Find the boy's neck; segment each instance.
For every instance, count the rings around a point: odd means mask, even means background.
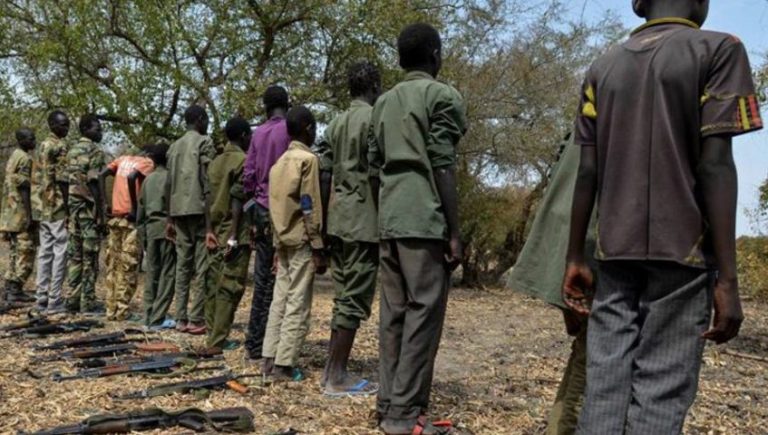
[[[365,103],[369,105],[373,105],[375,101],[375,97],[374,97],[372,92],[371,92],[366,93],[366,94],[353,97],[351,101],[359,101]]]
[[[406,73],[416,72],[420,72],[425,73],[429,75],[434,78],[436,78],[436,72],[435,74],[434,69],[432,66],[424,65],[426,66],[412,67],[414,68],[405,69]]]
[[[673,2],[669,3],[662,3],[648,11],[646,15],[646,22],[668,18],[676,18],[694,21],[694,12],[690,8],[686,6],[686,2],[678,2],[676,3]]]
[[[274,109],[273,109],[267,113],[267,118],[270,120],[277,117],[281,118],[285,118],[286,110],[282,108],[276,108]]]

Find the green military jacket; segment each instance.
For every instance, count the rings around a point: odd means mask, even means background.
[[[568,247],[573,196],[579,168],[581,147],[575,145],[570,139],[563,149],[563,153],[553,169],[549,184],[539,205],[530,233],[514,267],[504,278],[507,288],[531,295],[560,308],[566,308],[561,295],[566,263],[567,246]],[[591,254],[595,249],[595,220],[594,215],[586,241],[586,251],[590,266],[594,267]]]
[[[16,148],[11,155],[6,165],[2,204],[0,212],[0,232],[7,232],[16,233],[25,231],[25,227],[27,218],[27,213],[23,204],[20,188],[25,184],[29,187],[31,185],[32,167],[32,158],[26,151]]]
[[[425,72],[413,71],[407,74],[405,80],[380,97],[374,106],[371,121],[373,134],[369,141],[369,159],[372,175],[380,178],[379,230],[381,239],[414,238],[437,239],[447,239],[447,225],[434,177],[435,169],[454,165],[456,161],[456,147],[466,130],[466,118],[463,100],[457,90],[436,80]]]
[[[42,206],[41,189],[40,187],[41,175],[39,167],[40,163],[39,150],[37,150],[31,154],[32,161],[31,182],[31,200],[32,218],[35,222],[39,222],[41,220]]]
[[[147,176],[142,186],[137,214],[137,228],[139,229],[142,243],[146,243],[147,241],[161,239],[165,238],[165,227],[167,218],[165,189],[168,173],[167,169],[163,166],[156,166],[154,171]]]
[[[231,209],[233,197],[244,203],[245,196],[242,179],[246,153],[238,146],[230,143],[225,146],[223,153],[215,158],[208,168],[208,177],[211,193],[211,204],[210,213],[211,223],[220,245],[224,246],[232,228],[232,214]],[[239,244],[249,244],[249,226],[245,220],[245,214],[243,214],[236,236]]]
[[[35,168],[35,172],[33,184],[39,196],[40,220],[49,222],[66,219],[67,213],[61,189],[57,183],[62,182],[68,182],[67,173],[67,156],[69,147],[66,141],[52,133],[38,146],[38,163]]]
[[[328,212],[328,234],[335,236],[347,241],[378,242],[378,230],[377,213],[369,179],[368,150],[368,137],[372,110],[372,106],[360,100],[353,100],[348,110],[338,116],[329,124],[319,145],[318,154],[320,158],[321,170],[333,172],[333,191]]]
[[[178,140],[171,145],[168,152],[168,168],[169,174],[168,179],[170,196],[169,200],[170,204],[169,216],[176,217],[194,215],[203,215],[205,211],[205,196],[209,190],[207,178],[204,170],[216,156],[215,148],[210,137],[206,135],[202,135],[195,131],[189,130]]]
[[[79,141],[70,149],[67,155],[67,169],[66,173],[69,186],[69,194],[70,202],[84,201],[94,203],[95,199],[87,184],[98,180],[99,175],[105,165],[105,155],[99,146],[91,140],[85,137],[81,137]]]

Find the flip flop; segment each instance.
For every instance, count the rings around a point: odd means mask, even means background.
[[[160,324],[154,325],[149,327],[149,330],[154,331],[159,331],[164,330],[173,329],[177,326],[175,320],[171,319],[166,319]]]
[[[422,435],[427,427],[431,426],[437,429],[437,434],[443,435],[445,434],[449,434],[453,432],[453,427],[452,423],[448,420],[443,420],[431,422],[431,423],[427,421],[425,416],[420,416],[410,435]]]
[[[238,349],[241,345],[240,341],[234,340],[226,340],[222,346],[222,350],[225,351],[232,351]]]
[[[327,387],[325,389],[324,396],[333,398],[354,397],[367,397],[377,393],[379,389],[378,385],[372,383],[364,379],[345,391],[329,391]]]

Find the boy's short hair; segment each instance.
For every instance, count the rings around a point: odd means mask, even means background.
[[[238,116],[230,119],[227,123],[225,127],[225,134],[228,140],[233,141],[240,139],[244,133],[248,134],[251,130],[250,124],[243,118]]]
[[[204,117],[207,117],[207,113],[203,107],[195,104],[186,109],[184,113],[184,119],[187,125],[191,125],[195,123],[200,119]]]
[[[67,117],[66,113],[61,110],[55,110],[51,112],[50,112],[47,118],[47,122],[49,126],[53,124],[56,118],[56,117],[61,116]]]
[[[406,26],[400,33],[397,43],[400,66],[406,70],[425,65],[432,55],[434,51],[441,49],[441,40],[438,31],[431,25],[424,23],[416,23]]]
[[[271,111],[274,109],[281,108],[287,110],[289,106],[289,99],[287,90],[281,86],[275,85],[270,85],[265,91],[263,97],[263,103],[267,112]]]
[[[26,127],[21,127],[15,131],[15,138],[17,142],[18,143],[19,143],[26,139],[30,136],[34,134],[34,133],[30,128]]]
[[[286,116],[286,125],[288,134],[293,138],[301,136],[308,126],[315,124],[315,119],[311,111],[304,106],[298,106],[289,110]]]
[[[78,127],[81,134],[88,130],[92,126],[99,123],[100,121],[97,115],[93,114],[92,112],[81,117]]]
[[[380,84],[381,80],[380,72],[376,66],[367,60],[363,60],[350,65],[347,72],[349,89],[352,97],[358,97]]]
[[[158,166],[166,166],[167,160],[168,144],[164,143],[160,143],[156,144],[148,144],[143,147],[144,151],[151,160]]]

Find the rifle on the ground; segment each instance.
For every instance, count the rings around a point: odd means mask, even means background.
[[[145,431],[170,428],[178,426],[198,432],[208,431],[250,433],[255,430],[253,422],[254,416],[251,411],[243,407],[237,407],[206,412],[193,408],[175,412],[167,412],[157,408],[137,411],[125,414],[99,415],[88,418],[77,424],[35,432],[30,435],[100,434],[115,433],[129,433],[135,431]]]
[[[39,356],[32,359],[31,362],[35,363],[56,361],[70,359],[83,359],[114,356],[121,354],[132,352],[156,353],[163,352],[180,352],[179,347],[171,343],[157,342],[152,343],[120,343],[106,346],[73,350],[45,356]]]
[[[20,302],[5,302],[0,304],[0,315],[4,315],[16,310],[19,310],[31,308],[31,304]]]
[[[6,338],[24,336],[31,338],[37,338],[49,335],[70,333],[78,331],[88,331],[92,328],[100,328],[104,326],[101,322],[94,320],[84,320],[72,322],[54,323],[49,323],[46,319],[43,323],[35,326],[16,328],[7,332],[7,334],[0,336],[0,338]]]
[[[79,379],[108,377],[126,374],[139,373],[154,373],[163,376],[170,376],[198,371],[209,370],[221,370],[226,368],[222,366],[208,367],[198,367],[198,362],[193,359],[185,358],[165,358],[130,364],[118,365],[111,365],[99,368],[85,369],[79,371],[73,375],[62,375],[59,373],[53,373],[52,380],[58,382]]]
[[[57,341],[47,345],[34,346],[33,349],[38,351],[53,350],[59,350],[71,348],[76,348],[94,346],[100,346],[110,344],[116,344],[126,340],[126,334],[123,332],[112,333],[95,335]]]
[[[203,389],[207,389],[228,388],[241,394],[245,394],[249,391],[247,387],[237,381],[245,376],[236,376],[230,374],[197,380],[166,384],[160,385],[146,389],[120,395],[113,394],[112,399],[123,400],[141,399],[169,395],[177,393],[184,394]]]
[[[96,358],[84,359],[74,364],[75,368],[100,368],[108,366],[134,364],[144,362],[177,358],[200,360],[215,360],[219,361],[223,359],[221,353],[204,353],[191,351],[185,352],[176,352],[142,356],[129,356],[121,358],[110,359],[106,358]]]
[[[51,323],[47,318],[43,317],[30,317],[26,320],[12,323],[0,326],[0,331],[5,332],[15,331],[29,328],[37,326],[47,325]]]

